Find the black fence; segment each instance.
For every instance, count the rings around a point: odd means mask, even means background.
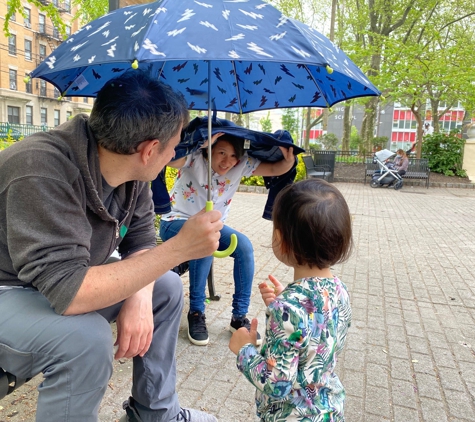
[[[364,154],[357,151],[331,151],[323,150],[321,151],[311,150],[306,153],[312,156],[316,162],[316,155],[322,156],[323,155],[334,155],[336,163],[359,163],[364,164],[367,158],[372,158],[375,153],[368,153]]]

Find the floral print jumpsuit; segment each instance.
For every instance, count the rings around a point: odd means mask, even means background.
[[[338,355],[344,346],[348,329],[351,323],[351,310],[346,286],[337,278],[321,278],[313,277],[300,279],[291,283],[287,287],[266,309],[266,336],[260,352],[251,343],[243,346],[237,356],[237,367],[256,388],[257,415],[265,422],[297,421],[302,422],[340,422],[345,420],[343,410],[345,394],[342,384],[334,371]]]

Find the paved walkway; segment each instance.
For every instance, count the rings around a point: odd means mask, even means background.
[[[334,268],[334,272],[347,284],[352,298],[353,322],[346,347],[338,362],[337,371],[347,391],[346,420],[350,422],[412,421],[437,422],[453,421],[464,422],[475,421],[475,189],[405,187],[400,191],[377,189],[354,183],[335,183],[347,200],[353,216],[355,249],[349,261]],[[178,346],[178,390],[182,405],[205,409],[225,422],[254,422],[253,388],[236,369],[234,356],[228,349],[231,295],[233,290],[231,259],[215,260],[215,284],[222,298],[209,304],[207,310],[211,343],[205,347],[192,346],[187,339],[184,312]],[[261,218],[267,196],[251,193],[237,193],[227,223],[251,237],[256,250],[256,274],[250,316],[257,316],[262,327],[264,323],[264,307],[258,295],[257,285],[271,273],[284,282],[292,281],[292,273],[274,258],[270,247],[271,223]],[[100,421],[116,421],[121,415],[121,403],[129,395],[131,361],[125,360],[117,363],[100,411]],[[1,402],[0,421],[33,421],[36,396],[35,386],[42,380],[38,377]],[[188,288],[186,275],[183,280],[186,293]]]

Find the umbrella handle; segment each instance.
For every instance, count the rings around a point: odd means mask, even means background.
[[[231,240],[230,245],[226,250],[222,251],[215,251],[213,254],[214,257],[219,258],[223,258],[228,256],[232,254],[235,250],[237,246],[238,240],[237,242],[237,237],[234,233],[232,234],[231,235]],[[213,202],[211,201],[207,201],[206,204],[206,211],[210,211],[213,210]]]

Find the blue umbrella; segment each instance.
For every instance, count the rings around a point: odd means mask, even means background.
[[[214,111],[241,113],[267,109],[297,107],[329,107],[338,102],[364,96],[379,96],[380,92],[354,63],[333,43],[311,27],[285,16],[269,4],[260,0],[162,0],[156,2],[118,9],[89,23],[73,34],[47,57],[29,76],[43,79],[57,87],[62,96],[94,96],[107,81],[127,71],[140,68],[184,94],[190,109]],[[212,204],[210,189],[207,200]],[[208,133],[212,133],[210,117]],[[210,158],[212,143],[208,144]],[[211,181],[211,164],[208,175]]]
[[[345,54],[327,38],[309,26],[285,16],[271,5],[260,0],[210,0],[206,1],[180,0],[163,0],[152,3],[118,9],[86,25],[59,46],[29,76],[44,79],[57,87],[63,96],[94,96],[108,80],[134,68],[144,69],[185,95],[190,109],[204,110],[209,109],[241,113],[267,109],[297,107],[329,107],[340,101],[365,96],[378,96],[380,92]]]

